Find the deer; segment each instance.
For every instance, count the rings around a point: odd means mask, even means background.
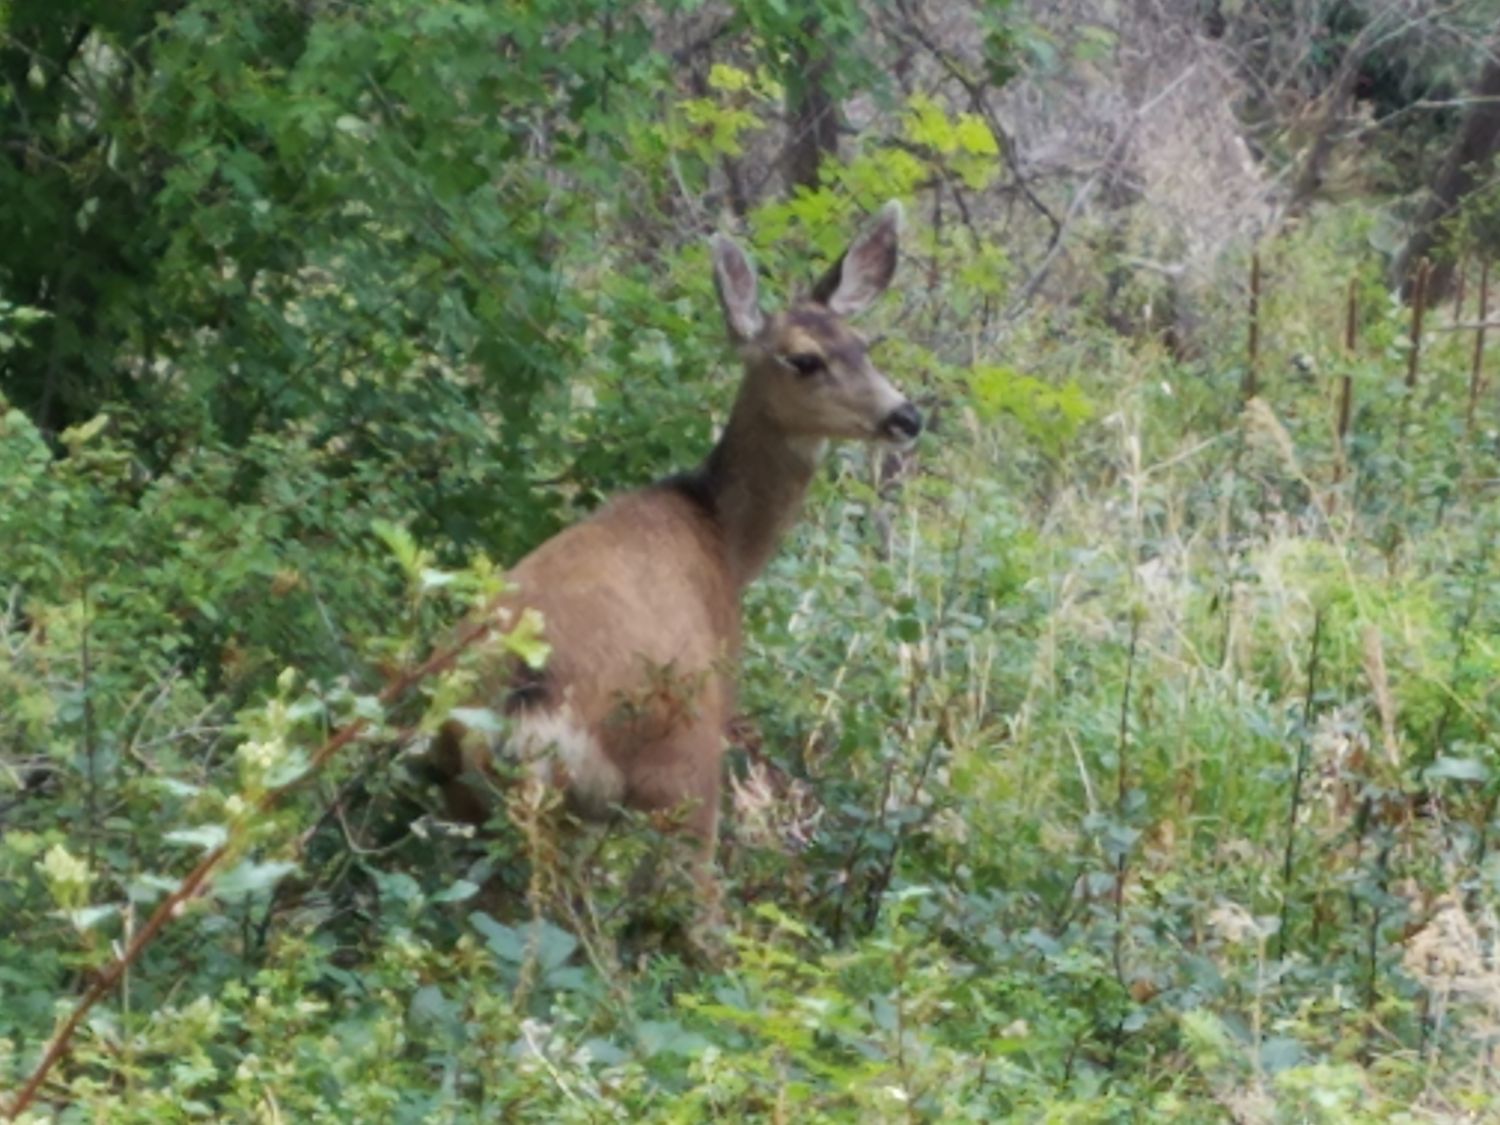
[[[566,806],[583,820],[603,820],[618,806],[655,816],[675,814],[695,847],[694,878],[705,896],[718,896],[714,870],[726,736],[735,702],[743,593],[767,566],[798,517],[829,440],[852,439],[906,448],[923,429],[920,412],[871,361],[867,342],[847,323],[885,292],[896,270],[902,210],[893,199],[800,300],[769,316],[760,307],[756,271],[744,250],[722,233],[710,238],[714,282],[729,337],[740,353],[743,375],[722,435],[699,467],[618,497],[535,548],[509,571],[507,589],[494,610],[499,628],[513,626],[527,610],[537,612],[550,654],[538,673],[498,650],[477,653],[474,705],[508,716],[508,729],[500,735],[449,719],[439,729],[430,753],[452,818],[482,824],[488,809],[472,777],[493,771],[496,754],[512,754],[538,781],[562,790]]]

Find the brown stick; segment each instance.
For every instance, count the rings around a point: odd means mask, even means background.
[[[88,1012],[115,987],[133,963],[171,919],[181,913],[186,902],[205,890],[213,873],[235,842],[232,838],[208,851],[171,894],[162,901],[118,958],[109,964],[96,978],[52,1040],[37,1066],[5,1112],[7,1118],[14,1121],[31,1104],[48,1074],[64,1054],[74,1033]],[[376,697],[382,708],[394,703],[419,682],[451,665],[466,648],[483,638],[495,627],[497,604],[491,603],[460,635],[452,645],[431,655],[425,662],[393,679]],[[312,757],[308,770],[297,779],[266,792],[255,804],[254,814],[264,813],[324,767],[340,751],[368,727],[369,720],[359,717],[331,735]]]
[[[1259,355],[1259,310],[1261,290],[1261,261],[1258,249],[1252,252],[1248,317],[1247,367],[1242,382],[1242,399],[1247,401],[1258,393],[1258,380],[1257,371]]]
[[[1415,275],[1412,294],[1412,314],[1410,323],[1408,363],[1406,386],[1409,391],[1414,390],[1417,384],[1420,366],[1421,338],[1429,279],[1431,272],[1431,263],[1425,257],[1419,265]]]
[[[1344,338],[1344,345],[1346,353],[1350,356],[1354,354],[1357,344],[1358,308],[1358,276],[1351,276],[1347,287],[1346,302],[1346,318]]]
[[[1465,432],[1466,438],[1472,434],[1478,398],[1483,386],[1483,359],[1486,331],[1486,319],[1488,311],[1488,289],[1489,259],[1482,261],[1479,285],[1479,309],[1473,354],[1470,384],[1466,412]]]
[[[1334,474],[1335,483],[1342,479],[1345,470],[1346,442],[1352,410],[1352,375],[1347,369],[1341,380],[1336,429],[1337,451]],[[1358,304],[1357,293],[1358,279],[1351,276],[1347,290],[1344,344],[1347,361],[1352,363],[1357,348],[1357,324]]]

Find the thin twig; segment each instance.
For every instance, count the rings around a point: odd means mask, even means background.
[[[1089,197],[1107,173],[1118,165],[1142,121],[1196,72],[1198,63],[1190,64],[1170,82],[1136,109],[1105,157],[1075,195],[1059,226],[1054,230],[1042,259],[1029,278],[1021,285],[1000,317],[1001,322],[1014,321],[1025,309],[1044,282],[1061,250],[1067,231]]]
[[[1430,332],[1446,333],[1500,328],[1500,320],[1480,320],[1478,321],[1459,321],[1445,325],[1440,325],[1426,330]]]

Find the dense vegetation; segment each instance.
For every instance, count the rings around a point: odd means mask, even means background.
[[[1178,142],[1148,127],[1179,86],[1149,84],[1099,164],[1049,182],[1004,134],[998,96],[1064,81],[1128,87],[1131,26],[1003,5],[535,2],[0,2],[0,958],[0,1113],[10,1109],[60,1023],[204,854],[224,858],[89,1014],[23,1120],[1477,1120],[1499,1113],[1500,408],[1482,347],[1497,193],[1490,148],[1430,240],[1439,268],[1404,301],[1391,278],[1429,171],[1478,127],[1461,106],[1484,61],[1475,35],[1497,12],[1424,7],[1324,4],[1300,55],[1283,5],[1191,5],[1202,38],[1264,81],[1221,98],[1252,139],[1270,203],[1203,253],[1150,158]],[[690,883],[638,902],[628,877],[655,838],[646,825],[559,831],[560,810],[516,788],[485,839],[447,824],[413,757],[465,687],[465,662],[395,692],[520,553],[615,491],[696,462],[728,408],[735,372],[715,307],[704,235],[733,226],[782,296],[808,283],[866,213],[895,196],[911,221],[896,291],[868,320],[879,360],[935,423],[910,458],[836,449],[803,524],[746,605],[747,647],[721,863],[729,890],[724,950],[684,943]],[[359,736],[325,756],[331,734],[357,718]]]

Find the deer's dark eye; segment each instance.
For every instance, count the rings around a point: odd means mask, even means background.
[[[811,376],[825,369],[826,365],[824,358],[819,355],[811,353],[796,353],[786,357],[786,362],[802,376]]]

